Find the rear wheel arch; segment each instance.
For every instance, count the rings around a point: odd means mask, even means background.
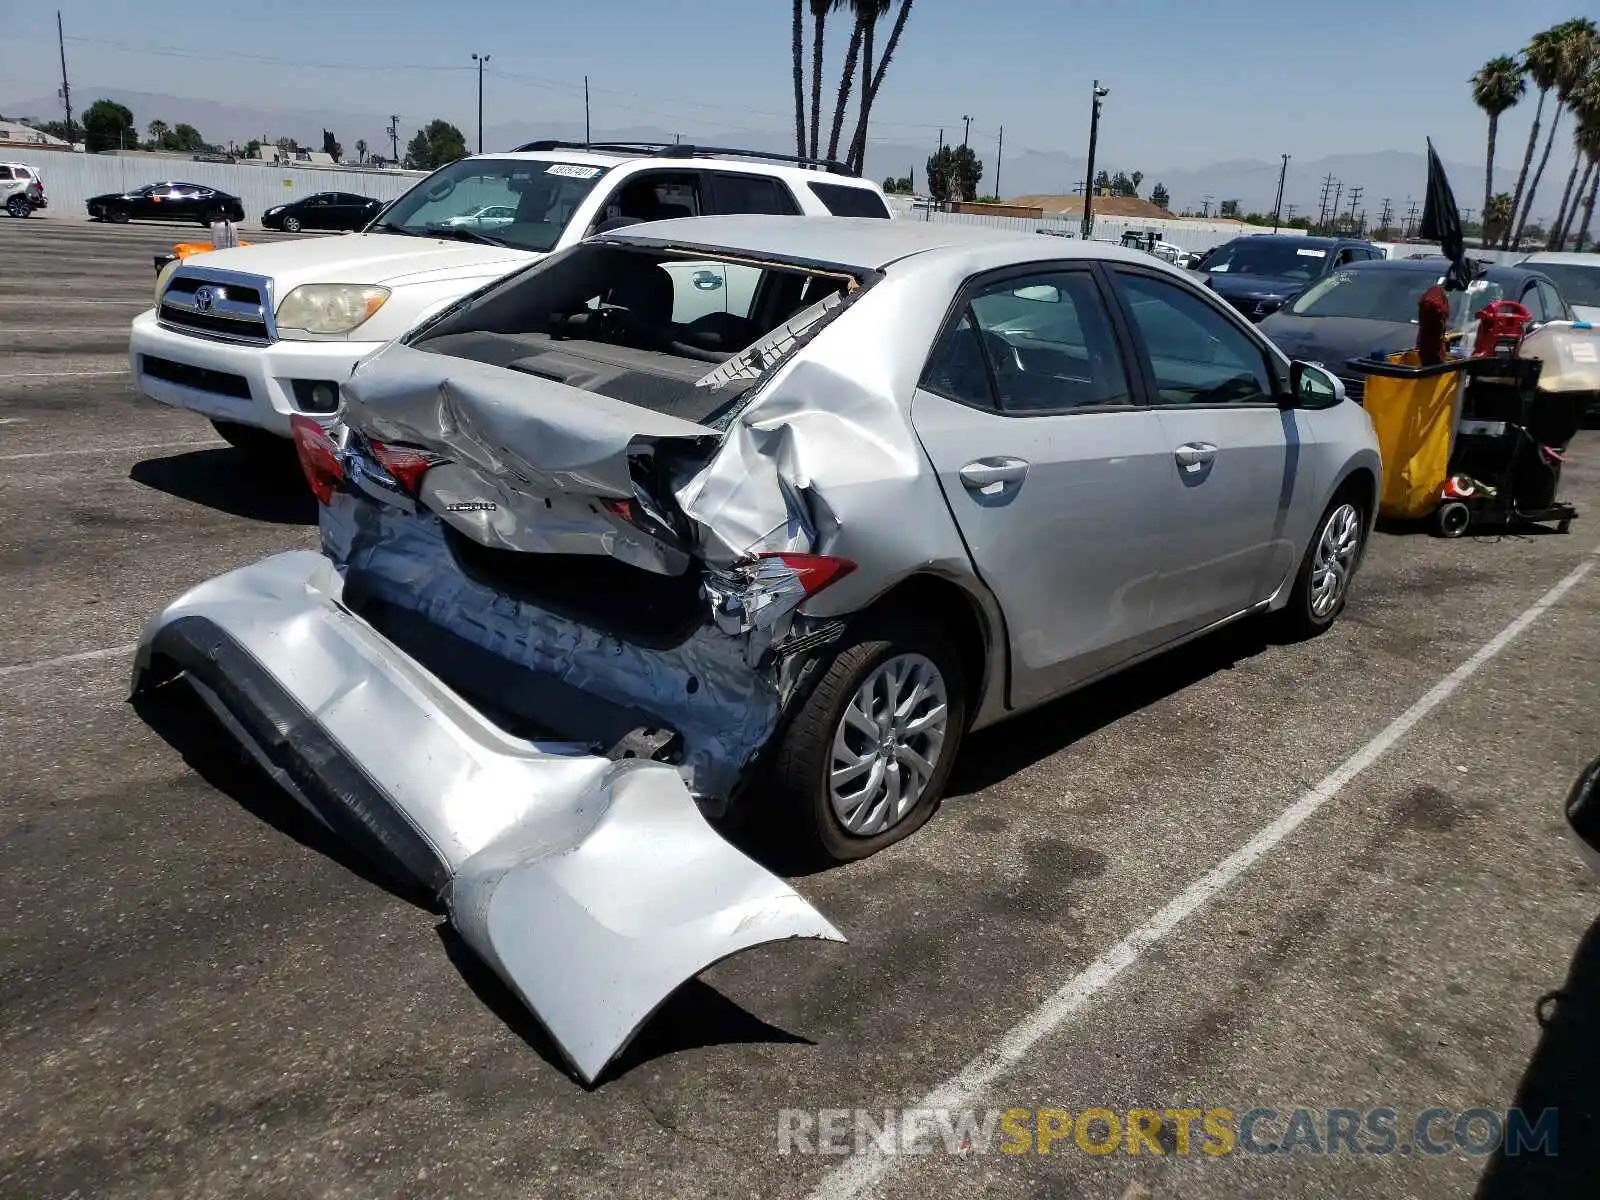
[[[980,711],[992,681],[990,667],[993,647],[1000,635],[981,601],[966,588],[944,576],[922,573],[901,579],[863,611],[875,618],[902,613],[935,624],[949,639],[959,656],[967,702],[967,717],[970,722]]]

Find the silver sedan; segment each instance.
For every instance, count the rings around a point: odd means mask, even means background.
[[[289,793],[392,871],[442,896],[462,934],[539,1014],[581,1074],[592,1079],[673,986],[731,952],[779,937],[839,937],[801,897],[719,837],[706,818],[773,821],[824,860],[859,859],[914,831],[934,812],[964,736],[1238,619],[1273,619],[1290,638],[1318,634],[1340,615],[1375,515],[1380,460],[1368,418],[1327,371],[1284,359],[1250,324],[1179,270],[1122,248],[930,223],[754,216],[663,221],[600,236],[470,296],[362,364],[347,385],[345,425],[295,418],[296,446],[321,508],[322,552],[283,554],[201,585],[151,621],[138,659],[136,690],[186,678]],[[696,281],[710,271],[728,282],[711,308]]]

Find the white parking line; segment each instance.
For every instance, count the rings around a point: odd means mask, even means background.
[[[8,462],[39,459],[61,456],[104,455],[151,450],[180,449],[191,449],[195,450],[217,448],[226,445],[222,440],[211,440],[152,443],[117,446],[91,447],[46,451],[26,452],[0,455],[0,462]]]
[[[1063,1026],[1155,945],[1240,878],[1359,775],[1391,750],[1406,734],[1547,611],[1592,570],[1599,547],[1586,560],[1320,782],[1308,790],[1239,848],[1073,977],[955,1075],[915,1103],[918,1109],[947,1110],[971,1106],[1007,1071],[1022,1062],[1039,1043]],[[844,1200],[858,1196],[909,1160],[875,1149],[855,1157],[826,1175],[811,1195],[811,1200]]]
[[[0,667],[0,679],[34,671],[85,662],[128,656],[137,649],[137,642],[125,645],[61,656],[51,659]]]

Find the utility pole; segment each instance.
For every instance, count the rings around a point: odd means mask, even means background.
[[[1097,79],[1093,81],[1091,117],[1088,148],[1088,156],[1084,190],[1084,203],[1081,227],[1081,238],[1088,241],[1092,234],[1095,160],[1097,145],[1098,126],[1103,98],[1109,94],[1109,88],[1101,85]]]
[[[1202,197],[1202,217],[1210,217],[1210,206],[1214,197],[1209,192]]]
[[[1282,162],[1274,209],[1274,216],[1273,233],[1278,234],[1281,214],[1283,194],[1286,178],[1287,166],[1291,156],[1285,152],[1281,156]]]
[[[1335,181],[1331,172],[1324,177],[1321,195],[1317,225],[1320,229],[1326,222],[1330,194],[1332,193]]]
[[[591,141],[590,108],[589,77],[585,75],[584,80],[585,114],[585,143],[586,147],[590,145]]]
[[[994,187],[994,193],[997,199],[1001,197],[1000,188],[1001,169],[1003,157],[1004,126],[1000,125],[999,132]]]
[[[62,75],[60,95],[64,108],[69,143],[76,140],[73,136],[73,119],[67,68],[64,49],[64,37],[60,9],[57,13],[58,33],[58,43]]]
[[[1350,211],[1350,219],[1353,226],[1355,219],[1356,207],[1365,188],[1359,184],[1350,188],[1350,198],[1351,202]]]
[[[1334,195],[1332,205],[1330,211],[1330,219],[1333,225],[1337,225],[1340,201],[1343,193],[1343,185],[1342,181],[1335,181]]]
[[[1418,210],[1419,204],[1416,200],[1408,198],[1407,203],[1409,207],[1404,229],[1403,236],[1408,238],[1411,236]]]
[[[471,55],[473,60],[477,62],[478,88],[478,153],[483,154],[483,77],[484,69],[491,57],[489,54],[480,55],[474,51]]]
[[[1382,201],[1382,206],[1379,219],[1379,230],[1388,230],[1393,214],[1392,209],[1391,198],[1385,197]]]
[[[1285,207],[1284,219],[1286,223],[1291,223],[1294,219],[1298,204],[1291,203]]]
[[[964,133],[962,145],[964,150],[968,147],[970,131],[970,126],[972,122],[973,118],[967,115],[963,115],[962,119],[964,122]]]

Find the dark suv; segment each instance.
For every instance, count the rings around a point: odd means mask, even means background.
[[[1208,285],[1252,321],[1259,321],[1339,267],[1352,263],[1386,258],[1383,250],[1369,242],[1353,239],[1284,235],[1256,235],[1236,238],[1209,251],[1193,271],[1205,277]]]

